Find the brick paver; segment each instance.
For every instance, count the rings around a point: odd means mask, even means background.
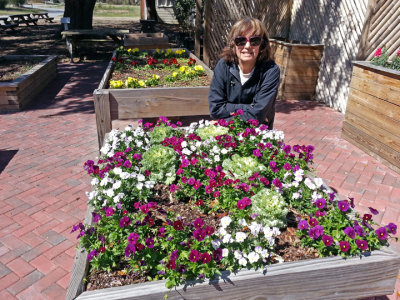
[[[72,225],[84,219],[86,204],[85,191],[89,190],[91,180],[82,170],[83,161],[97,156],[97,138],[92,93],[97,86],[106,67],[105,63],[95,64],[58,64],[58,77],[35,101],[31,107],[21,112],[0,115],[0,295],[1,299],[63,299],[68,285],[77,242],[74,235],[69,234]],[[316,150],[314,159],[316,171],[341,198],[354,197],[358,211],[367,212],[369,206],[378,208],[381,212],[377,219],[384,223],[400,221],[400,175],[341,138],[341,128],[344,115],[314,101],[278,101],[275,127],[285,132],[285,141],[289,144],[313,144]],[[388,299],[397,299],[394,293]],[[400,290],[398,283],[395,290]]]

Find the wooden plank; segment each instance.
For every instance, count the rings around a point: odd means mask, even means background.
[[[66,300],[73,300],[84,291],[85,287],[84,278],[88,271],[89,264],[87,259],[88,253],[80,245],[76,252],[75,258],[74,259],[74,263],[70,279],[70,282],[66,292]],[[88,225],[92,224],[92,212],[95,210],[89,205],[86,212],[84,224],[88,224]]]
[[[286,75],[285,78],[286,84],[293,85],[301,85],[315,88],[318,78],[317,76],[302,76],[298,74],[294,75]]]
[[[400,121],[400,107],[394,104],[375,97],[371,95],[367,94],[362,91],[357,90],[350,88],[348,104],[349,102],[354,101],[374,111],[378,114],[380,114],[385,116],[390,120],[386,121],[394,126],[398,122]],[[400,130],[393,130],[397,132],[396,133],[400,134]],[[392,128],[395,129],[395,127]]]
[[[162,299],[164,295],[168,293],[168,299],[254,299],[349,299],[380,295],[392,294],[398,272],[400,261],[399,255],[391,249],[384,249],[380,251],[375,251],[369,256],[344,259],[340,257],[325,258],[286,263],[267,266],[266,271],[242,270],[235,274],[224,271],[221,276],[207,282],[189,282],[170,291],[165,286],[165,281],[148,282],[148,283],[84,292],[76,300],[127,299]]]
[[[400,91],[400,71],[390,70],[386,68],[380,68],[369,63],[369,69],[355,65],[353,69],[353,76],[363,78],[372,82],[375,82],[383,85],[388,86]]]
[[[98,89],[99,90],[106,89],[108,85],[108,83],[111,77],[113,71],[114,65],[112,60],[110,60],[103,76],[99,84]],[[116,49],[113,53],[112,57],[116,57]]]
[[[111,120],[120,119],[124,119],[139,118],[164,116],[209,115],[208,99],[209,87],[190,87],[186,88],[160,88],[138,89],[110,90]]]
[[[103,144],[106,133],[110,132],[112,128],[111,120],[110,107],[110,98],[108,90],[100,90],[96,89],[93,94],[94,98],[94,103],[96,119],[98,138],[99,150],[103,145]]]
[[[345,121],[342,128],[342,137],[362,150],[375,158],[380,162],[386,165],[395,171],[400,173],[400,156],[398,152],[395,152],[390,148],[376,140],[372,138]]]
[[[356,89],[368,94],[379,98],[383,100],[387,101],[396,105],[400,105],[400,90],[395,89],[391,87],[385,85],[379,84],[370,80],[367,80],[357,76],[353,76],[350,84],[350,88]]]
[[[366,108],[361,106],[354,102],[348,103],[350,111],[346,111],[345,119],[347,123],[353,126],[367,135],[373,138],[378,141],[382,144],[386,145],[392,149],[400,155],[400,138],[398,135],[392,134],[392,131],[399,131],[399,127],[397,124],[396,129],[387,130],[388,125],[378,118],[376,113],[372,111],[372,112]]]

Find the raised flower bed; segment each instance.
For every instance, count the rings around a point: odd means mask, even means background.
[[[400,59],[394,60],[395,64],[397,61],[398,70],[388,68],[386,64],[387,57],[382,60],[383,66],[374,64],[370,62],[360,61],[353,62],[353,70],[344,122],[343,121],[342,135],[345,139],[384,163],[395,171],[400,173],[400,76]],[[381,53],[376,59],[380,58],[383,54]],[[400,49],[397,55],[400,57]]]
[[[2,61],[16,61],[14,62],[22,61],[39,60],[41,61],[19,77],[11,81],[0,82],[0,112],[18,111],[22,109],[40,93],[57,75],[56,62],[56,56],[52,55],[51,56],[41,55],[5,55],[0,57],[0,66]]]
[[[324,45],[320,44],[307,44],[294,41],[290,41],[275,39],[274,38],[270,40],[272,57],[281,69],[281,80],[278,92],[278,98],[284,100],[296,99],[299,100],[313,100],[315,96],[315,90],[318,78],[319,71],[324,48]]]
[[[110,278],[112,273],[120,275],[113,283],[131,280],[141,284],[121,288],[115,288],[84,292],[78,299],[159,299],[168,292],[171,299],[251,298],[261,296],[318,299],[337,299],[356,298],[392,293],[400,263],[400,255],[384,247],[397,228],[393,222],[381,227],[371,219],[379,212],[372,208],[370,214],[358,215],[351,200],[337,200],[333,192],[326,187],[321,179],[312,176],[310,167],[314,150],[313,146],[284,145],[282,131],[270,131],[253,119],[248,124],[239,120],[240,110],[232,122],[221,120],[215,125],[202,121],[183,128],[162,116],[156,124],[147,123],[138,128],[127,127],[124,131],[111,131],[102,149],[99,161],[87,161],[84,167],[92,177],[93,191],[88,194],[90,204],[94,209],[91,222],[74,226],[73,231],[81,240],[81,246],[88,252],[82,256],[90,261],[91,274],[86,277],[92,287],[100,283],[97,270],[106,270],[109,274],[100,278]],[[293,262],[307,258],[315,258],[316,254],[333,257]],[[71,282],[80,283],[79,277],[73,272]],[[210,279],[210,283],[194,284],[193,280],[202,281]],[[77,266],[85,271],[85,265],[80,262]]]
[[[123,48],[115,52],[98,87],[94,92],[94,97],[99,147],[103,145],[105,134],[111,131],[113,127],[113,121],[119,122],[123,121],[130,122],[136,119],[156,117],[163,115],[168,117],[179,116],[209,115],[208,102],[209,83],[213,73],[201,60],[185,49],[155,50],[145,52],[150,55],[151,59],[141,52]],[[174,62],[169,65],[169,78],[167,83],[163,78],[157,78],[158,75],[153,73],[161,71],[161,65],[166,58],[169,62],[177,56],[185,56],[188,63],[190,59],[196,63],[181,72],[182,65],[178,67]],[[144,79],[136,78],[135,73],[127,74],[123,78],[119,78],[110,82],[113,78],[113,73],[116,68],[122,69],[121,64],[127,64],[130,71],[141,70],[150,61],[149,68],[143,73]],[[198,76],[192,75],[192,71],[197,72],[194,68],[201,69],[203,81],[197,81]],[[145,60],[143,64],[135,63]],[[173,72],[178,74],[175,78]],[[169,51],[167,56],[162,56]],[[184,74],[190,70],[190,74]],[[201,86],[195,86],[196,82]]]

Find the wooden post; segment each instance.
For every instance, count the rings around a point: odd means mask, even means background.
[[[146,0],[141,0],[140,3],[140,16],[141,20],[146,20],[147,18],[147,13]]]
[[[202,28],[203,24],[202,23],[202,0],[196,0],[196,13],[195,26],[196,24],[195,33],[195,54],[198,58],[202,59],[201,52],[201,45],[202,41],[201,39],[201,35],[204,34]]]
[[[111,118],[110,105],[110,96],[108,90],[100,90],[96,89],[93,94],[94,96],[94,102],[96,118],[98,138],[99,150],[103,146],[104,140],[106,133],[110,132],[112,128]]]
[[[204,22],[203,51],[203,60],[208,67],[210,64],[210,56],[209,52],[210,40],[209,42],[211,31],[211,26],[210,17],[211,13],[210,11],[211,5],[211,1],[213,0],[205,0],[204,3]]]

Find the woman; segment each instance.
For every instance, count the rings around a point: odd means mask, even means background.
[[[253,18],[245,17],[234,24],[230,32],[228,39],[228,45],[223,50],[221,57],[214,70],[214,75],[211,83],[209,95],[209,105],[211,117],[217,119],[230,119],[232,113],[238,110],[243,110],[242,120],[256,119],[261,123],[267,123],[269,130],[273,128],[275,112],[275,102],[279,84],[280,72],[279,68],[270,57],[270,49],[267,31],[264,25],[258,20]]]

